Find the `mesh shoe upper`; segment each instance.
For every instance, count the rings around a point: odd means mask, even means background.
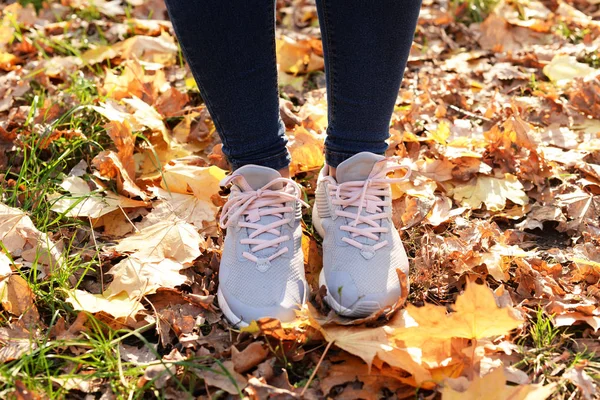
[[[222,210],[221,225],[227,229],[219,274],[219,300],[225,314],[232,323],[242,325],[263,317],[273,317],[282,320],[292,320],[295,315],[294,310],[305,301],[307,287],[304,274],[301,241],[302,234],[300,225],[301,213],[300,189],[295,182],[281,177],[277,171],[269,168],[251,165],[247,165],[236,170],[223,184],[232,183],[230,198]]]
[[[398,164],[392,164],[386,158],[370,153],[360,153],[340,164],[336,170],[337,180],[327,175],[326,167],[321,173],[316,191],[316,207],[312,217],[316,226],[324,237],[323,248],[324,257],[322,279],[328,290],[328,301],[336,311],[349,316],[363,316],[383,307],[394,304],[400,295],[400,284],[396,269],[400,269],[404,274],[408,274],[408,261],[398,233],[393,225],[392,219],[390,183],[404,179],[387,178],[388,172],[401,168]]]

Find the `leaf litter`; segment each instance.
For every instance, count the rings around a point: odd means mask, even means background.
[[[597,342],[600,335],[600,84],[600,3],[589,0],[470,2],[425,0],[405,76],[392,119],[388,155],[400,157],[413,171],[410,180],[393,187],[394,222],[399,229],[411,260],[411,292],[399,311],[388,310],[358,321],[342,319],[325,306],[316,276],[322,266],[320,244],[305,210],[303,245],[307,275],[314,295],[291,324],[266,318],[238,331],[229,327],[215,301],[222,237],[215,221],[227,195],[218,186],[228,169],[212,122],[188,68],[179,63],[179,50],[162,0],[66,0],[25,6],[16,3],[0,6],[0,173],[0,355],[3,396],[22,398],[78,396],[126,397],[125,392],[188,398],[393,398],[492,399],[597,398],[600,370]],[[312,203],[327,122],[323,60],[314,1],[277,1],[277,45],[282,118],[288,131],[292,173]],[[53,375],[21,370],[19,365],[48,357],[58,359]],[[89,360],[94,350],[119,363],[114,371]],[[106,348],[100,347],[98,337],[107,337]]]

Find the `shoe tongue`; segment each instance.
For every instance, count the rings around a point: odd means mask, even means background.
[[[258,190],[275,179],[281,178],[281,174],[277,171],[271,168],[254,165],[246,165],[236,170],[233,174],[243,177],[247,184],[254,190]],[[279,247],[275,248],[269,247],[253,253],[256,257],[263,258],[267,258],[279,250]],[[278,221],[282,219],[275,215],[265,215],[260,218],[260,224],[265,225]],[[267,232],[257,235],[257,239],[271,240],[276,238],[277,236]],[[278,183],[268,188],[271,190],[279,190],[284,188],[283,183]],[[240,190],[245,191],[246,189],[237,184],[236,186],[240,188]]]
[[[336,172],[336,181],[339,183],[354,181],[363,181],[367,179],[373,170],[376,163],[386,158],[385,157],[367,152],[363,152],[357,154],[338,165]],[[355,240],[365,245],[373,245],[378,242],[364,236],[358,236],[353,238]],[[347,210],[353,213],[358,212],[358,207],[352,206],[346,208]],[[359,228],[368,228],[369,224],[361,223],[356,226]],[[367,215],[368,213],[364,207],[361,212],[362,215]],[[346,218],[347,223],[351,222],[352,218]]]
[[[342,183],[352,181],[362,181],[368,178],[377,162],[382,160],[386,157],[367,152],[363,152],[355,155],[338,165],[336,172],[336,179],[338,183]]]
[[[281,177],[279,172],[271,168],[254,165],[247,165],[237,169],[234,173],[234,175],[242,176],[248,184],[253,190],[257,190],[268,184],[273,180]],[[271,189],[281,189],[284,184],[280,184],[271,186]]]

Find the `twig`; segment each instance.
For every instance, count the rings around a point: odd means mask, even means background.
[[[322,355],[314,370],[308,380],[301,393],[301,396],[304,396],[305,392],[312,382],[323,360],[329,349],[333,343],[333,341],[329,342]]]
[[[487,122],[491,122],[492,120],[483,116],[478,115],[476,114],[460,108],[454,105],[450,105],[447,107],[459,113],[474,119],[478,119]]]

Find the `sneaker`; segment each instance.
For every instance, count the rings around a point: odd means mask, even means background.
[[[302,201],[300,187],[290,179],[284,178],[274,169],[253,165],[247,165],[240,168],[221,182],[222,187],[232,183],[230,196],[222,211],[220,222],[221,228],[227,228],[219,273],[218,302],[228,321],[238,327],[247,326],[251,321],[266,317],[270,317],[289,322],[295,318],[295,311],[306,301],[308,288],[304,272],[304,262],[301,245],[302,230],[300,225]]]
[[[381,156],[372,153],[364,152],[355,155],[338,165],[336,173],[337,179],[329,175],[327,165],[322,170],[318,179],[315,205],[313,209],[313,225],[323,238],[323,269],[320,275],[320,286],[325,285],[327,289],[326,301],[338,314],[349,317],[365,317],[386,307],[395,305],[402,294],[397,268],[407,277],[409,264],[401,239],[392,222],[391,191],[390,184],[406,180],[411,171]],[[398,169],[406,169],[406,175],[401,178],[388,178],[387,174]]]

